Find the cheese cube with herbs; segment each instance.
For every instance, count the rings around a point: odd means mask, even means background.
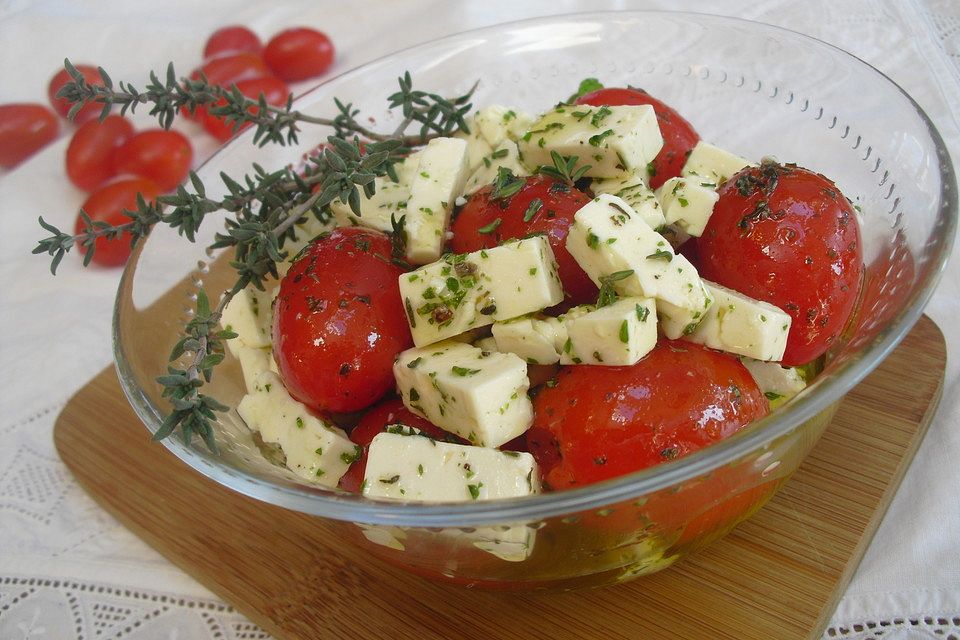
[[[523,177],[530,175],[529,171],[519,162],[519,154],[516,143],[509,141],[501,143],[489,156],[484,157],[482,163],[473,173],[467,181],[463,194],[467,196],[471,195],[481,188],[494,182],[501,167],[509,169],[514,176]]]
[[[795,396],[806,387],[806,382],[796,367],[784,367],[775,362],[760,361],[750,358],[740,358],[744,365],[752,375],[758,386],[770,402],[772,408],[784,403]]]
[[[243,375],[247,393],[254,393],[257,389],[257,381],[260,375],[266,371],[270,371],[273,363],[272,350],[260,348],[243,346],[239,346],[233,352],[239,361]]]
[[[763,361],[778,361],[782,358],[791,324],[791,317],[784,311],[768,303],[752,299],[740,293],[708,281],[703,281],[714,302],[699,324],[691,328],[680,329],[684,339],[716,349]],[[680,327],[680,323],[667,319],[661,319],[664,328],[671,324],[674,332]]]
[[[655,192],[660,202],[666,223],[675,225],[690,236],[700,237],[713,212],[714,206],[720,197],[710,183],[701,183],[699,178],[689,177],[690,178],[677,177],[669,179]]]
[[[584,175],[590,177],[617,177],[624,173],[645,169],[648,163],[654,159],[662,147],[663,141],[653,108],[649,105],[597,107],[561,104],[545,114],[518,141],[522,160],[526,166],[532,169],[542,165],[553,166],[551,152],[556,152],[565,157],[574,156],[578,158],[578,166],[590,166]]]
[[[271,289],[261,291],[252,285],[249,285],[234,295],[223,310],[220,323],[222,327],[236,332],[238,337],[225,342],[232,353],[237,356],[237,349],[242,346],[262,348],[272,346],[272,303],[275,296],[275,290]]]
[[[614,195],[622,199],[653,229],[660,229],[666,222],[661,206],[653,190],[649,188],[643,175],[646,169],[640,172],[636,172],[620,177],[593,180],[590,186],[591,190],[597,195],[605,194]]]
[[[467,162],[467,147],[464,141],[453,138],[435,138],[428,143],[421,153],[418,171],[413,177],[405,211],[406,257],[412,264],[425,264],[438,259],[441,255],[447,229],[456,198],[460,196],[469,174]]]
[[[512,320],[495,323],[492,330],[497,352],[516,354],[530,364],[556,364],[560,359],[560,350],[566,341],[566,331],[562,319],[547,317],[543,318],[529,317],[522,317]]]
[[[405,306],[414,342],[417,346],[424,346],[454,336],[470,329],[489,325],[496,321],[510,319],[557,304],[564,299],[556,262],[548,242],[542,235],[511,242],[497,247],[459,255],[448,254],[438,261],[399,277],[400,294]]]
[[[673,304],[662,299],[656,301],[657,312],[660,329],[665,336],[671,339],[677,339],[691,332],[703,321],[714,302],[711,292],[701,279],[694,286],[696,300],[702,300],[702,305],[684,303],[680,304]],[[679,264],[690,264],[683,255],[677,254],[676,258]]]
[[[487,141],[482,134],[480,128],[477,124],[474,117],[469,117],[465,119],[469,133],[466,132],[462,129],[456,132],[451,137],[463,140],[467,143],[467,162],[469,171],[473,171],[479,167],[483,158],[490,155],[494,149]]]
[[[342,430],[312,415],[304,405],[292,398],[286,390],[279,376],[267,370],[256,379],[253,392],[243,397],[237,409],[240,416],[252,430],[259,431],[264,442],[279,444],[285,455],[287,468],[309,482],[329,487],[336,487],[341,477],[360,455],[360,448],[348,439]]]
[[[426,347],[410,349],[400,353],[393,368],[399,391],[405,406],[443,429],[461,436],[473,444],[485,447],[497,447],[525,432],[533,421],[532,405],[527,394],[529,386],[525,362],[513,354],[486,352],[469,344],[452,341],[446,341]]]
[[[699,319],[711,302],[694,266],[682,255],[676,254],[666,239],[647,225],[626,202],[618,197],[604,194],[585,205],[576,213],[566,241],[566,248],[591,279],[600,287],[607,279],[620,296],[647,297],[655,298],[658,311],[669,309],[670,315],[679,318]]]
[[[353,212],[349,205],[337,199],[330,203],[330,207],[338,226],[361,226],[387,232],[392,232],[391,216],[399,219],[406,211],[407,202],[410,197],[410,188],[408,184],[397,183],[385,177],[378,176],[374,180],[375,192],[372,197],[366,199],[361,188],[360,211],[360,216]]]
[[[493,449],[435,441],[425,436],[400,432],[384,432],[376,436],[370,444],[362,489],[363,495],[369,498],[383,498],[423,502],[467,502],[518,497],[538,493],[540,489],[538,468],[533,456],[524,452],[504,452]]]
[[[599,308],[593,308],[564,322],[567,338],[560,357],[560,364],[588,364],[614,366],[622,366],[635,364],[654,348],[657,338],[656,310],[654,300],[650,298],[625,297],[612,304]]]
[[[516,141],[528,130],[535,120],[533,116],[521,110],[498,105],[491,105],[481,109],[474,115],[474,122],[481,135],[494,149],[506,141]]]
[[[681,172],[683,177],[696,176],[708,185],[718,188],[732,176],[743,168],[757,165],[748,160],[700,140],[692,150]]]

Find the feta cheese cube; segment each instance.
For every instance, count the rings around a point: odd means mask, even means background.
[[[530,364],[554,364],[560,360],[560,351],[566,340],[566,330],[562,320],[555,318],[522,317],[512,320],[495,323],[492,330],[497,352],[516,354]]]
[[[649,188],[644,177],[645,169],[643,171],[631,173],[621,177],[601,179],[595,179],[591,184],[590,188],[597,195],[605,194],[614,195],[622,199],[654,230],[660,229],[666,222],[660,203],[655,195],[654,191]]]
[[[312,483],[334,488],[349,467],[361,454],[360,448],[348,439],[342,430],[312,415],[305,406],[291,397],[284,387],[279,376],[267,370],[259,376],[254,385],[254,392],[244,396],[237,409],[240,416],[252,430],[259,431],[264,442],[279,444],[286,457],[286,466],[298,476]]]
[[[491,147],[496,148],[508,140],[516,142],[530,127],[536,118],[521,110],[498,105],[490,105],[479,110],[474,117],[474,121],[481,135]]]
[[[716,349],[763,361],[778,361],[782,358],[792,320],[786,312],[770,304],[750,298],[740,293],[708,281],[703,281],[714,303],[697,326],[680,329],[684,339]],[[674,332],[680,327],[680,323],[670,319],[660,319],[665,329],[669,324]]]
[[[252,285],[248,285],[231,299],[223,310],[220,322],[221,326],[238,334],[237,338],[225,341],[232,354],[237,356],[237,349],[242,346],[262,348],[272,346],[272,304],[276,291],[268,289],[261,291]]]
[[[426,502],[467,502],[518,497],[538,493],[540,489],[538,467],[532,455],[522,452],[503,452],[495,449],[441,442],[419,435],[386,432],[376,435],[369,447],[362,494],[367,497]]]
[[[423,348],[413,348],[400,353],[393,368],[399,391],[405,406],[440,427],[482,447],[496,447],[524,433],[533,421],[532,405],[527,394],[529,386],[525,363],[513,354],[485,352],[469,344],[446,341]]]
[[[484,157],[482,163],[473,173],[467,181],[464,190],[463,195],[467,196],[471,195],[481,188],[494,182],[501,167],[509,169],[515,176],[522,177],[530,176],[530,172],[519,162],[519,153],[515,142],[504,141],[490,155]]]
[[[560,357],[560,364],[600,364],[610,366],[633,365],[654,348],[657,338],[656,310],[654,300],[650,298],[628,297],[598,309],[592,309],[563,322],[568,336]]]
[[[748,160],[700,140],[692,150],[681,172],[683,177],[696,176],[718,188],[737,172],[748,166],[758,166]]]
[[[410,186],[392,181],[388,178],[379,176],[374,179],[375,192],[372,197],[366,198],[361,190],[360,208],[361,212],[359,216],[354,213],[348,204],[336,199],[330,203],[330,207],[338,226],[361,226],[387,232],[392,232],[391,216],[395,216],[398,220],[405,212],[410,195]]]
[[[464,140],[467,145],[467,162],[469,171],[473,171],[479,167],[484,157],[489,156],[493,149],[481,133],[480,128],[473,117],[467,117],[466,121],[469,133],[460,130],[453,134],[453,138]]]
[[[662,147],[663,141],[654,111],[651,105],[595,107],[584,105],[559,105],[541,117],[521,138],[518,144],[523,162],[530,168],[553,164],[551,152],[555,151],[565,157],[574,156],[578,158],[578,166],[590,166],[584,175],[591,177],[616,177],[628,172],[644,169],[656,156]]]
[[[498,247],[460,255],[448,255],[436,262],[400,276],[399,284],[414,342],[419,347],[448,338],[473,328],[489,325],[496,321],[510,319],[557,304],[564,298],[554,257],[546,237],[535,236],[518,241],[511,241]]]
[[[455,200],[461,194],[469,172],[467,164],[467,146],[464,141],[453,138],[435,138],[428,143],[421,153],[419,167],[410,185],[410,193],[406,208],[406,222],[407,246],[406,257],[412,264],[425,264],[436,260],[440,257]]]
[[[273,363],[272,353],[270,349],[242,346],[240,346],[233,352],[239,361],[243,375],[247,393],[254,393],[256,390],[256,384],[259,377],[264,371],[270,371]]]
[[[710,186],[706,186],[697,179],[680,177],[668,179],[655,193],[661,204],[666,223],[675,225],[680,229],[691,236],[700,237],[713,211],[714,206],[719,198],[717,191]]]
[[[806,382],[796,367],[783,367],[775,362],[760,361],[745,357],[740,359],[753,377],[760,389],[770,401],[772,408],[784,403],[795,396],[806,387]]]

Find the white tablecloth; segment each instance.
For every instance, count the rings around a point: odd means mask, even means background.
[[[66,136],[16,170],[0,177],[0,447],[0,638],[261,639],[264,633],[157,554],[101,510],[84,494],[55,454],[51,436],[53,421],[69,396],[111,361],[110,318],[119,270],[79,270],[76,256],[68,258],[56,279],[49,277],[46,258],[28,255],[39,235],[35,218],[40,214],[62,227],[69,227],[84,196],[67,182],[63,167]],[[330,33],[338,48],[336,73],[401,48],[461,30],[527,17],[597,9],[677,8],[670,0],[578,2],[567,0],[445,2],[440,0],[338,2],[311,0],[281,3],[233,0],[199,3],[181,0],[157,3],[86,0],[37,1],[5,0],[0,3],[0,102],[45,101],[46,83],[65,57],[102,64],[117,78],[143,81],[146,69],[160,69],[171,59],[183,73],[197,65],[206,35],[226,23],[245,23],[266,37],[286,25],[311,24]],[[955,355],[960,352],[960,266],[954,260],[927,312],[945,329],[951,358],[940,412],[835,615],[825,638],[960,638],[960,429],[960,368]],[[740,16],[785,26],[836,44],[878,67],[912,94],[936,122],[955,159],[960,160],[960,130],[949,108],[960,109],[960,3],[955,0],[807,0],[700,0],[682,5],[687,10]],[[214,149],[214,142],[189,126],[200,161]]]

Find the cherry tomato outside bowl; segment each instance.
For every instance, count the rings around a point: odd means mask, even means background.
[[[189,140],[182,134],[174,130],[150,129],[136,134],[130,138],[116,151],[115,166],[118,173],[128,173],[153,180],[164,191],[172,190],[185,179],[190,169],[193,157],[193,152]]]
[[[90,120],[78,128],[72,137],[66,152],[65,163],[68,177],[74,185],[83,190],[90,192],[109,179],[116,175],[115,158],[118,149],[134,135],[134,128],[131,122],[122,116],[110,115],[102,121]]]
[[[144,178],[132,177],[124,177],[102,186],[91,194],[80,208],[95,222],[105,222],[116,226],[130,222],[130,218],[123,214],[124,210],[136,210],[138,194],[148,201],[154,200],[162,191],[154,182]],[[95,239],[93,262],[102,266],[120,266],[126,263],[131,251],[130,236],[127,232],[112,240],[102,237]],[[75,234],[82,234],[86,225],[82,217],[78,214],[75,225]],[[80,243],[78,249],[82,255],[86,255],[88,249]]]
[[[290,82],[309,79],[325,72],[333,62],[334,54],[334,46],[326,34],[310,28],[295,28],[282,31],[270,39],[263,52],[266,63],[274,74],[284,80]]]
[[[48,107],[38,104],[21,103],[0,105],[0,167],[7,169],[13,168],[57,138],[60,126],[58,118]]]
[[[63,98],[58,98],[57,94],[63,86],[73,80],[66,69],[62,69],[52,77],[48,87],[48,97],[52,106],[60,116],[67,118],[73,104]],[[104,105],[100,103],[88,103],[79,109],[72,121],[78,125],[97,117],[101,114]],[[102,79],[96,66],[79,64],[74,67],[80,72],[87,83],[93,85],[103,85]]]

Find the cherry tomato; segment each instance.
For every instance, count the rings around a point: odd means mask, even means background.
[[[555,490],[591,483],[623,475],[683,456],[729,436],[768,413],[768,402],[747,370],[736,357],[704,348],[698,345],[661,339],[653,350],[641,361],[631,367],[571,366],[562,368],[554,384],[545,386],[534,398],[534,423],[526,435],[530,451],[538,461],[546,484]]]
[[[63,86],[73,80],[66,69],[62,69],[51,78],[48,88],[48,96],[51,104],[56,112],[66,119],[73,104],[63,98],[57,98],[57,94]],[[78,125],[99,116],[103,108],[103,103],[87,103],[75,115],[73,121]],[[88,84],[95,85],[103,85],[102,79],[96,66],[77,64],[76,68],[82,75]]]
[[[203,53],[204,61],[228,53],[246,52],[260,54],[263,45],[256,33],[244,26],[235,25],[219,29],[212,33],[206,42]]]
[[[653,161],[653,171],[649,178],[649,186],[654,189],[660,186],[669,178],[679,176],[689,154],[700,138],[694,127],[674,109],[642,90],[630,88],[605,88],[584,95],[577,99],[577,104],[587,104],[595,106],[646,105],[653,106],[664,141],[664,146]]]
[[[97,120],[88,121],[78,128],[71,140],[66,152],[66,171],[71,182],[79,188],[89,192],[116,175],[114,159],[117,151],[134,133],[134,127],[126,118],[116,115],[110,115],[101,122]]]
[[[374,437],[392,425],[401,424],[415,428],[424,434],[434,439],[462,444],[469,444],[466,440],[445,431],[407,409],[399,399],[389,399],[381,402],[367,412],[350,434],[351,441],[362,447],[361,457],[354,462],[340,481],[339,486],[346,490],[359,493],[363,480],[368,454],[368,448]]]
[[[508,239],[521,238],[532,233],[546,233],[559,267],[559,274],[567,296],[565,302],[572,305],[591,302],[596,298],[597,288],[565,248],[565,241],[575,213],[591,200],[586,194],[563,183],[544,176],[536,176],[524,179],[524,186],[509,198],[492,199],[492,186],[485,186],[472,195],[452,225],[453,236],[450,246],[459,253],[493,247]]]
[[[192,148],[187,138],[177,131],[158,129],[149,129],[136,134],[127,140],[117,151],[115,158],[117,172],[133,174],[151,179],[165,192],[174,188],[183,181],[189,172],[193,156]]]
[[[288,82],[303,80],[317,76],[325,72],[332,63],[334,56],[334,46],[325,33],[309,28],[293,28],[282,31],[271,38],[264,50],[264,58],[267,64],[275,75]]]
[[[358,227],[338,228],[328,235],[320,235],[295,261],[282,281],[275,305],[273,328],[274,353],[280,373],[291,395],[318,412],[349,412],[367,408],[395,386],[392,366],[397,353],[413,345],[399,291],[398,280],[403,270],[391,262],[391,241],[385,233]]]
[[[761,167],[743,169],[721,187],[719,200],[697,246],[702,276],[754,298],[774,304],[792,317],[783,364],[789,366],[805,364],[822,355],[845,327],[854,309],[863,273],[863,261],[859,228],[853,208],[831,181],[821,175],[796,166],[765,162]]]
[[[37,152],[56,138],[59,131],[59,122],[55,114],[46,105],[22,103],[0,105],[0,167],[10,169]]]
[[[258,100],[260,95],[264,96],[269,105],[277,106],[285,104],[290,93],[288,86],[281,79],[271,76],[244,80],[236,83],[237,88],[244,95],[254,100]],[[221,142],[229,140],[234,134],[232,123],[228,124],[224,118],[205,113],[202,118],[202,123],[206,131]],[[249,111],[254,114],[258,112],[258,107],[251,107]],[[221,106],[226,104],[226,100],[222,99],[215,104]],[[243,126],[240,130],[247,128],[249,124]]]
[[[224,55],[208,60],[190,74],[190,79],[197,80],[203,74],[209,84],[227,88],[241,81],[272,75],[260,55],[249,52],[239,52]],[[207,110],[203,107],[198,107],[192,114],[185,108],[181,108],[181,116],[201,121]]]
[[[154,200],[161,192],[160,188],[153,182],[147,179],[128,176],[102,186],[91,194],[80,208],[94,221],[103,221],[117,226],[131,220],[121,212],[136,209],[138,192],[147,201]],[[119,266],[124,264],[128,258],[131,250],[129,234],[125,233],[118,238],[108,240],[102,237],[96,240],[93,262],[105,266]],[[78,215],[75,225],[75,233],[80,235],[84,230],[85,224],[82,218]],[[81,254],[86,254],[86,248],[82,245],[78,245]]]

